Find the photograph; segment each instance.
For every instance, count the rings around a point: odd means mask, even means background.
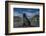
[[[14,24],[14,28],[18,28],[21,27],[19,28],[24,27],[39,27],[39,12],[40,10],[39,9],[31,8],[13,8],[13,16],[14,22],[13,20]]]
[[[45,4],[46,3],[34,2],[30,2],[18,1],[6,1],[5,4],[5,34],[8,35],[12,35],[25,34],[31,34],[40,33],[44,33],[45,31],[45,6],[44,8]]]

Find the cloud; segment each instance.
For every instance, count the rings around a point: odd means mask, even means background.
[[[26,13],[27,17],[30,18],[31,18],[35,15],[39,15],[39,12],[34,12],[36,13]]]
[[[27,17],[30,18],[31,18],[35,15],[39,15],[39,12],[38,11],[33,13],[25,12],[22,13],[14,12],[14,16],[16,16],[23,17],[23,13],[26,13]]]
[[[14,16],[17,16],[22,17],[24,15],[20,14],[22,13],[14,12]]]

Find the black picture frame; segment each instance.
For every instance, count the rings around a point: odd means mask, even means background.
[[[42,3],[38,2],[40,3],[36,2],[28,2],[16,1],[5,1],[5,35],[13,35],[24,34],[30,34],[35,33],[33,34],[38,33],[44,33],[45,31],[45,3]],[[16,33],[9,33],[8,28],[9,30],[8,25],[8,4],[9,2],[14,3],[23,3],[34,4],[42,4],[43,6],[43,31],[32,32],[28,32]]]

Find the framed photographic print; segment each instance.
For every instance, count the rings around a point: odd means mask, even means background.
[[[8,35],[13,35],[20,34],[24,34],[37,33],[44,33],[45,31],[45,4],[43,3],[30,2],[24,2],[20,1],[22,2],[18,1],[6,1],[5,4],[5,34]]]

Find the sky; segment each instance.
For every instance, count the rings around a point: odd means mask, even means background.
[[[39,15],[39,9],[31,8],[13,8],[14,14],[14,16],[18,16],[22,17],[23,15],[21,14],[26,13],[27,17],[31,17],[30,18],[35,15]]]

